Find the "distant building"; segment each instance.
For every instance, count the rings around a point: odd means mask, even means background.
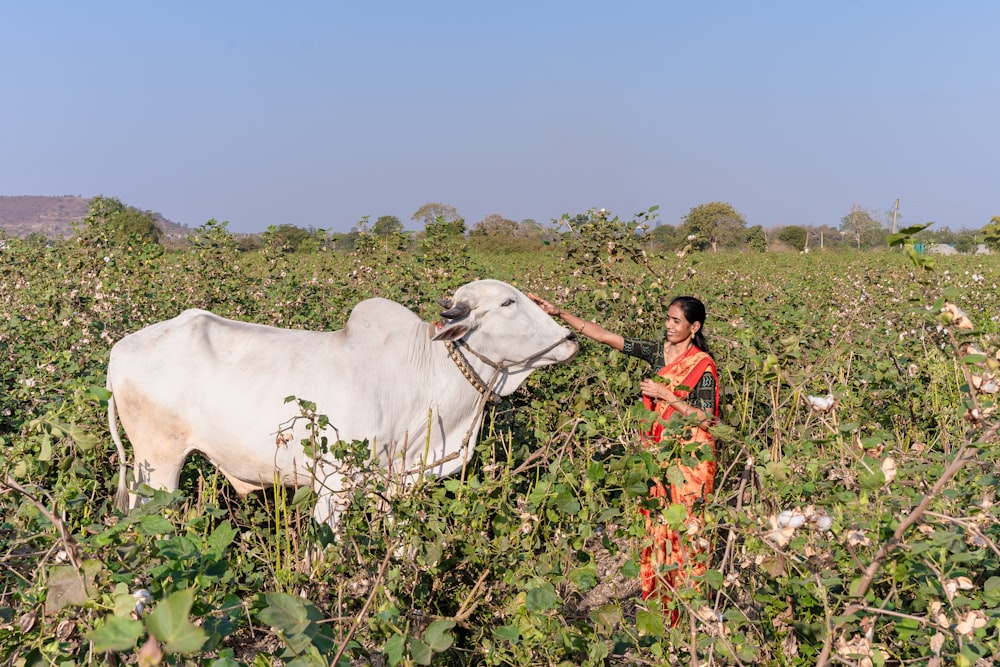
[[[990,249],[984,244],[977,244],[973,250],[973,254],[977,254],[990,255],[991,253]]]
[[[960,253],[952,245],[939,243],[930,243],[926,245],[926,252],[931,254],[946,255],[954,255]]]

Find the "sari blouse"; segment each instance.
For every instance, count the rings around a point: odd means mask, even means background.
[[[694,386],[690,387],[690,391],[685,400],[689,405],[705,411],[709,415],[718,415],[717,396],[717,380],[712,368],[707,368]],[[654,341],[625,337],[622,353],[648,362],[657,372],[665,366],[665,362],[663,349],[664,345],[662,341]]]

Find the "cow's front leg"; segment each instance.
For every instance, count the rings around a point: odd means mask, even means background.
[[[343,515],[349,507],[355,486],[355,480],[349,465],[336,461],[317,461],[313,473],[313,489],[317,496],[313,519],[319,523],[327,523],[336,536],[339,523]]]

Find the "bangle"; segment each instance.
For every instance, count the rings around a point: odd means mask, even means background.
[[[588,322],[584,321],[584,322],[577,331],[582,334],[587,326]]]

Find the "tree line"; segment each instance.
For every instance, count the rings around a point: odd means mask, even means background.
[[[610,215],[603,210],[564,216],[547,226],[532,219],[514,220],[493,212],[469,228],[455,207],[441,202],[428,202],[415,211],[410,220],[424,226],[422,232],[409,231],[396,215],[382,215],[373,221],[365,215],[349,232],[333,232],[327,229],[284,224],[270,226],[264,233],[235,235],[236,245],[243,251],[267,249],[282,252],[350,251],[366,245],[401,251],[414,246],[427,237],[461,239],[484,250],[511,251],[539,249],[559,239],[564,234],[586,225],[590,218]],[[749,226],[745,216],[728,202],[715,201],[695,206],[676,224],[665,224],[655,218],[655,206],[634,227],[634,233],[653,250],[678,252],[682,250],[709,251],[731,250],[758,252],[787,249],[803,252],[850,248],[858,250],[883,248],[902,221],[897,212],[882,213],[855,205],[841,218],[839,226],[819,225]],[[111,244],[161,245],[165,238],[152,213],[128,206],[116,198],[99,196],[91,199],[88,214],[76,227],[77,238]],[[917,243],[950,245],[960,252],[973,252],[981,243],[993,251],[1000,251],[1000,216],[994,216],[983,228],[954,230],[929,223],[914,236]],[[27,241],[45,244],[46,238],[34,233]],[[225,229],[228,223],[211,221],[207,224]],[[186,241],[197,244],[194,233]]]

